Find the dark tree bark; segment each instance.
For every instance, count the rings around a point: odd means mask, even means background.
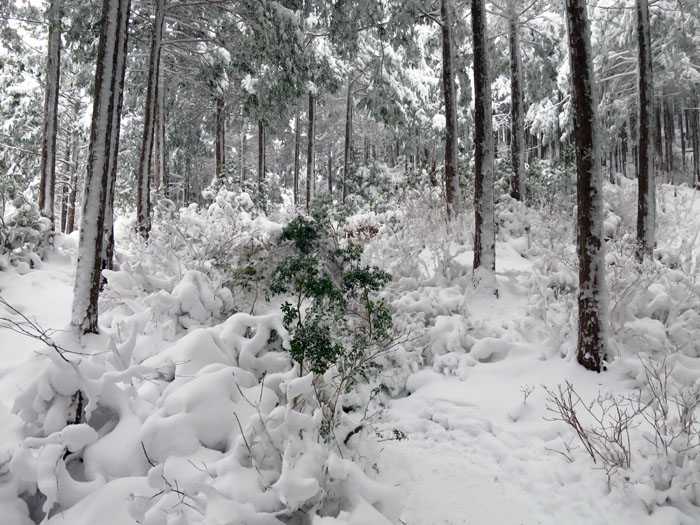
[[[510,195],[516,200],[523,200],[525,192],[524,182],[525,178],[524,124],[523,91],[522,86],[523,82],[519,32],[519,13],[516,2],[512,2],[508,21],[509,33],[510,61],[511,87],[511,153],[513,172]]]
[[[42,216],[49,218],[52,230],[54,226],[54,203],[56,152],[56,141],[58,126],[58,97],[60,78],[61,32],[60,21],[61,0],[50,0],[48,14],[48,25],[49,29],[47,58],[45,80],[44,121],[42,137],[40,193],[39,198],[39,206]]]
[[[457,167],[457,122],[456,97],[452,32],[452,7],[449,0],[441,0],[440,4],[442,39],[443,91],[444,96],[446,124],[445,135],[445,184],[446,208],[448,220],[457,216],[460,212],[461,197]]]
[[[297,101],[295,116],[295,139],[294,162],[294,171],[293,176],[294,182],[293,197],[294,205],[298,207],[299,193],[299,185],[300,163],[301,132],[300,123],[300,111],[299,104]]]
[[[678,124],[680,133],[681,141],[682,162],[681,163],[683,171],[686,167],[686,136],[684,128],[683,121],[684,110],[681,104],[678,110]]]
[[[607,321],[603,230],[603,196],[596,114],[595,83],[593,76],[593,58],[590,39],[590,31],[585,0],[566,0],[566,6],[572,85],[572,97],[574,117],[574,140],[576,149],[578,222],[577,247],[579,264],[579,280],[578,303],[579,312],[577,361],[587,369],[600,372],[606,355],[605,333]]]
[[[69,234],[73,232],[75,228],[75,210],[78,191],[79,145],[79,136],[75,126],[71,134],[71,154],[70,177],[70,192],[65,229],[65,233]],[[78,97],[73,107],[73,117],[75,122],[79,120],[81,102]]]
[[[165,188],[167,197],[167,178],[165,142],[165,128],[166,120],[165,107],[166,91],[164,79],[164,74],[160,65],[162,58],[159,58],[159,69],[158,83],[156,91],[156,108],[154,128],[154,163],[153,167],[155,188],[158,190]]]
[[[85,198],[80,229],[79,249],[72,312],[72,323],[82,334],[98,332],[98,304],[102,258],[103,232],[112,156],[110,150],[113,144],[112,135],[114,129],[113,118],[121,116],[113,109],[120,95],[115,93],[120,87],[116,77],[120,36],[126,25],[120,22],[128,20],[129,0],[104,0],[103,3],[95,78],[93,109],[85,188]]]
[[[654,106],[655,119],[655,123],[653,135],[654,139],[654,144],[656,156],[656,164],[661,170],[663,167],[663,144],[662,140],[663,134],[661,112],[662,101],[658,98]]]
[[[216,141],[215,146],[215,160],[216,166],[215,173],[217,178],[223,177],[223,167],[225,163],[225,102],[223,96],[219,95],[216,99],[215,134]]]
[[[332,197],[333,189],[332,165],[332,143],[329,143],[328,148],[328,192]]]
[[[114,70],[114,77],[112,93],[112,111],[109,154],[109,167],[105,208],[105,216],[103,232],[102,257],[102,269],[113,270],[114,248],[114,204],[118,162],[121,112],[123,104],[124,84],[126,68],[126,59],[128,39],[129,8],[120,10],[119,30],[116,42],[116,56]]]
[[[265,127],[263,121],[259,119],[258,124],[258,181],[261,185],[265,178],[266,163],[265,140]]]
[[[315,101],[313,93],[309,93],[308,104],[308,129],[307,160],[307,169],[306,192],[306,211],[310,212],[311,193],[313,180],[315,175],[314,143],[315,139],[314,122],[314,111]]]
[[[639,125],[638,138],[639,143],[638,156],[638,188],[637,231],[638,257],[642,258],[646,255],[651,255],[655,242],[655,226],[656,210],[655,187],[654,158],[654,127],[651,120],[654,109],[653,82],[648,6],[647,0],[636,0],[638,53],[638,78],[639,114],[638,121]]]
[[[475,221],[474,262],[475,282],[491,287],[496,291],[495,272],[495,227],[493,185],[494,169],[494,148],[492,126],[492,107],[488,57],[488,41],[486,25],[486,13],[484,0],[472,0],[472,19],[474,62],[475,112]]]
[[[158,83],[162,33],[165,10],[165,0],[155,0],[154,4],[155,10],[155,16],[153,24],[151,46],[149,60],[149,68],[144,117],[144,121],[140,155],[137,177],[137,227],[142,236],[147,237],[151,227],[150,210],[150,178],[154,131],[154,124],[156,109],[156,91]]]
[[[673,151],[673,143],[675,139],[675,130],[673,116],[673,101],[671,97],[665,96],[663,99],[664,123],[665,139],[665,147],[666,169],[670,174],[674,168]]]
[[[352,93],[352,81],[348,78],[346,109],[345,137],[344,144],[343,184],[342,197],[342,202],[345,203],[347,195],[347,183],[349,179],[349,171],[351,159],[352,135],[352,112],[353,108]],[[397,156],[399,146],[397,141]]]

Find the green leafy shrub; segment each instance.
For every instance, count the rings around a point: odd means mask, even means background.
[[[282,238],[292,246],[291,254],[282,261],[273,272],[269,289],[271,293],[288,295],[293,298],[284,302],[281,307],[284,314],[284,324],[290,332],[291,355],[302,366],[300,370],[323,374],[335,366],[341,379],[340,388],[346,388],[367,372],[372,358],[389,346],[392,339],[392,318],[385,304],[375,296],[391,278],[379,268],[361,265],[362,247],[354,243],[340,248],[337,238],[318,221],[298,215],[283,229]]]

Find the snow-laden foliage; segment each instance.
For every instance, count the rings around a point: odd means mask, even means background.
[[[250,197],[221,189],[207,210],[192,207],[169,213],[156,222],[148,246],[136,237],[127,237],[120,254],[120,269],[104,272],[107,282],[101,319],[102,335],[86,339],[83,349],[71,334],[60,334],[50,341],[55,345],[37,358],[38,371],[15,401],[14,410],[23,421],[26,437],[8,464],[8,495],[17,494],[19,513],[50,524],[127,523],[283,523],[311,515],[338,517],[339,522],[391,523],[397,514],[394,489],[374,482],[370,476],[377,452],[367,437],[366,408],[373,394],[369,386],[353,388],[366,373],[374,352],[368,345],[385,332],[386,311],[369,297],[385,278],[373,279],[358,265],[361,249],[348,248],[351,262],[340,276],[340,298],[346,310],[363,303],[369,310],[370,335],[360,331],[360,322],[343,325],[343,335],[335,340],[340,352],[321,368],[304,364],[311,357],[295,354],[299,329],[272,303],[266,307],[262,300],[277,259],[250,253],[279,243],[282,227],[262,216],[252,218]],[[282,258],[275,272],[277,283],[286,283]],[[306,314],[306,305],[297,320],[312,323],[314,314]],[[351,313],[335,309],[336,324]],[[270,287],[278,293],[286,294],[286,286]],[[105,505],[113,510],[104,518]],[[324,304],[315,305],[319,316]]]

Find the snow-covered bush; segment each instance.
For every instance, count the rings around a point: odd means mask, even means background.
[[[280,262],[273,272],[270,287],[271,293],[290,297],[281,305],[285,326],[290,332],[290,353],[303,372],[310,371],[316,374],[315,387],[329,433],[337,424],[339,398],[362,376],[366,378],[374,358],[389,349],[394,341],[391,316],[383,301],[375,296],[391,278],[377,267],[363,266],[361,262],[362,245],[351,243],[344,247],[338,246],[336,238],[323,228],[322,224],[298,215],[284,228],[282,237],[294,247],[292,253]]]
[[[49,220],[41,216],[37,204],[28,200],[21,194],[17,194],[12,204],[5,212],[0,223],[0,272],[9,264],[17,266],[18,270],[24,272],[30,268],[40,266],[49,246],[51,231]]]
[[[87,525],[100,521],[106,504],[111,507],[110,523],[240,523],[263,524],[287,522],[301,515],[335,516],[340,513],[367,516],[375,523],[391,523],[398,510],[390,505],[394,492],[372,481],[366,473],[375,454],[350,415],[336,429],[342,438],[331,446],[323,438],[328,436],[317,389],[319,383],[313,373],[305,373],[289,358],[290,339],[279,312],[258,317],[240,312],[215,327],[192,330],[164,350],[153,344],[153,334],[143,334],[143,312],[137,312],[121,322],[122,342],[109,341],[107,352],[96,351],[93,355],[51,351],[45,355],[45,364],[15,402],[15,410],[25,423],[28,436],[10,462],[10,469],[32,517],[53,524]],[[61,343],[76,344],[67,335]]]

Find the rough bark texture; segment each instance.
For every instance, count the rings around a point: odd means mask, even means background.
[[[343,183],[342,198],[343,203],[345,203],[347,195],[347,184],[349,177],[349,172],[351,159],[352,137],[352,119],[353,115],[352,86],[352,82],[349,78],[347,89],[346,112],[345,134],[344,145]],[[397,156],[398,154],[398,140],[397,142]]]
[[[155,16],[153,24],[151,46],[149,60],[149,68],[144,117],[143,131],[137,181],[137,217],[138,231],[146,238],[150,229],[150,177],[154,131],[154,125],[156,105],[156,92],[158,81],[163,22],[165,11],[165,0],[155,0],[154,4],[155,10]]]
[[[97,319],[100,282],[102,243],[110,165],[110,149],[112,142],[113,123],[115,98],[114,93],[118,86],[116,79],[117,44],[124,11],[129,9],[129,0],[103,0],[100,35],[96,68],[92,119],[85,188],[85,198],[79,236],[79,248],[72,311],[72,323],[82,333],[96,333],[98,328]]]
[[[494,169],[494,148],[492,124],[492,107],[488,57],[488,42],[486,24],[486,13],[484,0],[472,0],[472,19],[474,62],[475,107],[475,220],[474,265],[475,281],[479,284],[493,286],[495,292],[495,231],[493,185]]]
[[[225,102],[223,96],[218,96],[216,100],[215,133],[215,161],[216,165],[215,172],[217,178],[223,177],[223,167],[225,163]]]
[[[654,161],[654,128],[652,121],[654,106],[652,65],[650,39],[648,5],[647,0],[636,0],[637,23],[638,59],[638,93],[639,99],[638,138],[639,142],[638,155],[638,189],[637,230],[638,254],[640,258],[651,254],[655,243],[655,184]]]
[[[165,156],[165,107],[166,91],[164,79],[164,75],[160,66],[161,58],[159,61],[159,68],[158,83],[156,91],[156,108],[154,128],[154,148],[153,152],[154,162],[153,168],[155,189],[158,190],[165,186],[167,196],[167,180]]]
[[[300,123],[300,112],[299,103],[297,102],[295,114],[295,141],[293,182],[294,186],[293,193],[294,205],[297,206],[299,198],[299,185],[300,163],[301,132]]]
[[[328,192],[332,197],[333,188],[332,165],[332,145],[333,144],[329,143],[328,148]]]
[[[261,183],[265,180],[265,136],[265,129],[263,121],[259,119],[258,124],[258,182]]]
[[[314,110],[315,102],[313,93],[309,93],[308,104],[308,127],[307,162],[306,195],[306,207],[307,213],[310,209],[312,183],[315,171],[314,150]]]
[[[48,24],[49,30],[47,59],[45,81],[44,122],[42,139],[40,193],[39,198],[39,207],[43,216],[50,219],[52,230],[54,226],[54,203],[56,152],[56,141],[58,125],[58,95],[60,79],[61,30],[60,25],[60,18],[61,0],[51,0],[48,11]]]
[[[516,2],[512,2],[511,11],[508,22],[509,32],[511,87],[511,155],[513,171],[510,194],[514,199],[523,200],[525,192],[525,161],[524,138],[523,87],[522,63],[520,49],[519,24],[519,13]]]
[[[456,97],[452,35],[452,10],[449,0],[440,0],[442,40],[443,90],[444,97],[446,125],[445,140],[445,190],[447,215],[448,219],[455,217],[460,213],[461,196],[457,171],[457,124]]]
[[[128,37],[129,8],[120,10],[119,29],[116,44],[117,48],[114,75],[114,87],[112,91],[112,113],[109,154],[109,167],[105,208],[105,216],[103,232],[102,259],[102,269],[113,270],[114,246],[114,203],[118,161],[121,113],[123,104],[124,86]]]
[[[588,369],[600,372],[605,358],[605,333],[607,322],[603,232],[603,205],[602,182],[597,131],[595,89],[593,74],[593,58],[590,40],[590,31],[585,0],[566,0],[566,5],[572,85],[572,97],[574,117],[574,142],[576,151],[578,222],[577,246],[579,265],[579,280],[578,303],[579,313],[577,354],[578,362]]]
[[[78,191],[79,145],[79,137],[76,126],[74,127],[71,136],[71,154],[70,177],[70,193],[67,211],[67,216],[65,228],[65,233],[69,234],[73,232],[75,228],[75,210]],[[78,97],[73,107],[73,113],[74,123],[79,120],[81,103]]]
[[[675,128],[673,118],[673,100],[667,93],[663,98],[663,112],[665,141],[665,165],[666,169],[669,173],[673,171],[674,167],[673,154],[673,143],[675,139]]]

